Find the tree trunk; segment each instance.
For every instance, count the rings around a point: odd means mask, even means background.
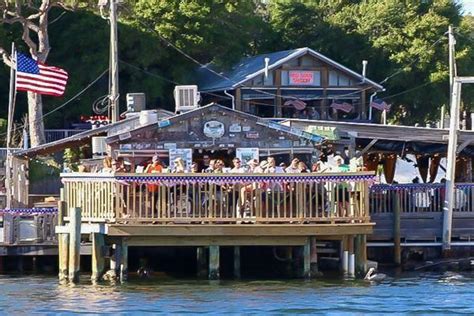
[[[29,120],[28,118],[29,126],[29,132],[30,136],[31,148],[39,145],[45,143],[43,116],[42,98],[41,95],[32,92],[28,92],[28,106]]]

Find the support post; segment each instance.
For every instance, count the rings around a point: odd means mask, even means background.
[[[69,248],[69,234],[62,233],[58,235],[58,242],[59,270],[58,277],[60,282],[67,281],[68,275]],[[64,219],[66,208],[66,202],[62,200],[58,202],[58,226],[64,226]]]
[[[367,260],[366,239],[366,235],[358,234],[360,235],[356,235],[355,242],[355,256],[356,256],[355,260],[356,268],[355,266],[357,276],[364,276],[367,270]]]
[[[122,242],[121,246],[121,250],[120,279],[121,282],[126,282],[128,279],[128,244],[127,240],[123,239]]]
[[[197,277],[200,278],[205,278],[208,274],[207,267],[206,252],[206,248],[204,247],[197,247],[196,253],[197,257]]]
[[[451,245],[452,211],[453,213],[454,199],[455,173],[456,161],[457,136],[459,123],[459,109],[461,94],[461,87],[462,83],[460,81],[454,80],[452,97],[451,102],[449,137],[447,157],[446,179],[445,198],[443,211],[443,251],[450,250]]]
[[[304,246],[303,247],[303,277],[307,279],[311,278],[311,238],[312,237],[308,238]]]
[[[241,267],[240,250],[240,246],[234,246],[234,278],[239,279],[241,278]]]
[[[211,280],[216,280],[220,278],[220,268],[219,263],[220,259],[219,250],[220,252],[219,246],[213,245],[212,244],[209,248],[209,274],[208,278]]]
[[[400,198],[397,192],[395,191],[392,197],[393,197],[393,232],[394,250],[393,248],[394,254],[394,262],[397,266],[401,264],[401,245],[400,222],[400,216],[401,212],[400,205]]]
[[[81,231],[81,208],[75,207],[70,209],[69,216],[70,220],[69,227],[70,227],[69,250],[69,281],[74,282],[79,282],[80,260],[80,253]]]
[[[120,113],[119,104],[119,77],[118,54],[118,45],[117,22],[117,0],[110,0],[110,18],[109,16],[110,24],[110,89],[109,95],[110,99],[110,104],[112,123],[118,122]]]
[[[92,264],[92,272],[91,279],[94,283],[100,280],[104,272],[104,245],[105,247],[104,235],[99,233],[92,233],[92,256],[91,260]]]
[[[316,243],[317,241],[315,236],[311,237],[310,238],[310,248],[311,246],[310,253],[310,265],[311,277],[313,277],[317,276],[319,272],[318,267],[317,247]]]
[[[348,276],[352,278],[355,277],[355,256],[352,252],[349,256],[348,272]]]
[[[120,270],[120,265],[121,249],[120,244],[116,243],[112,245],[112,253],[110,259],[110,271],[113,275],[112,274],[112,278],[116,280],[119,276]]]

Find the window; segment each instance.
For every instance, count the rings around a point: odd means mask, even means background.
[[[329,71],[329,86],[351,86],[352,84],[352,82],[348,77],[341,74],[336,71]]]

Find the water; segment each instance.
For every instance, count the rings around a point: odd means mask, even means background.
[[[474,314],[474,274],[461,274],[450,272],[442,274],[427,274],[405,275],[387,280],[379,284],[360,281],[328,280],[230,281],[177,280],[131,281],[124,285],[112,285],[108,284],[92,285],[85,279],[78,286],[59,285],[55,276],[0,276],[0,314],[4,315],[29,314],[33,312],[43,314],[97,313],[112,314],[170,313],[189,314],[203,313],[216,314],[228,313],[235,314],[285,314],[289,313],[306,314],[325,314],[329,315],[348,314],[364,315],[370,313],[383,315],[391,313],[396,314]]]

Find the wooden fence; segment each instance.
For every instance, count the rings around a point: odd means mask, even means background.
[[[250,222],[267,223],[341,223],[368,222],[369,186],[373,179],[373,174],[368,172],[360,173],[316,174],[152,174],[117,174],[113,175],[84,173],[62,174],[66,201],[69,207],[81,207],[83,221],[105,220],[118,222],[189,223],[246,223]]]
[[[436,212],[442,212],[445,198],[445,185],[440,183],[438,184],[426,183],[428,184],[405,184],[389,185],[381,184],[372,186],[370,192],[370,214],[392,213],[395,206],[395,200],[397,197],[401,213]],[[474,183],[458,183],[455,188],[454,199],[454,212],[473,212],[474,202]]]

